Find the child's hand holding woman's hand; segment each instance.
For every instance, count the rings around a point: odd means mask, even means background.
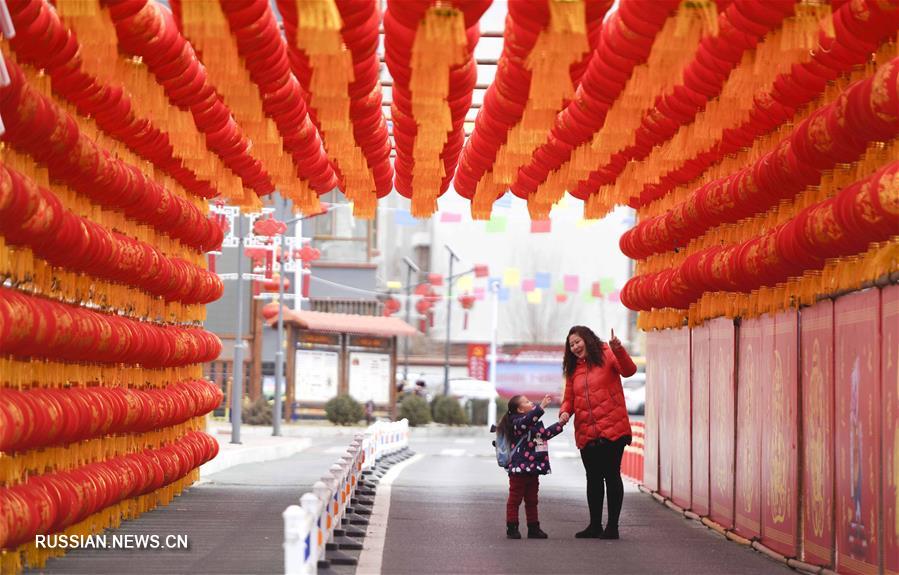
[[[551,401],[551,396],[550,394],[546,394],[543,399],[542,399],[540,404],[541,408],[545,409],[549,404]]]

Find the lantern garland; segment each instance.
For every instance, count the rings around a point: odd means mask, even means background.
[[[146,81],[148,95],[154,96],[158,92],[148,84],[162,87],[171,105],[159,104],[167,108],[179,108],[189,110],[197,130],[205,136],[206,147],[220,157],[228,168],[241,179],[243,186],[259,195],[268,194],[275,190],[272,179],[255,153],[251,153],[250,143],[209,80],[206,69],[199,60],[193,48],[178,31],[171,15],[154,2],[139,1],[135,3],[104,2],[104,10],[95,16],[104,17],[107,13],[113,22],[119,49],[140,61],[155,78],[155,82]],[[250,193],[229,198],[233,202],[249,207],[258,206],[258,199]]]
[[[375,216],[377,199],[386,196],[393,188],[393,170],[389,161],[391,151],[379,84],[380,64],[377,53],[381,11],[376,1],[324,0],[315,3],[299,0],[278,0],[278,6],[282,15],[293,69],[301,83],[310,107],[310,114],[322,134],[325,147],[333,161],[341,181],[341,189],[352,203],[355,217],[370,219]]]
[[[490,0],[457,0],[436,4],[430,0],[390,0],[384,17],[386,62],[394,81],[393,89],[392,118],[397,155],[395,163],[395,187],[400,194],[412,200],[411,212],[414,217],[427,217],[437,210],[436,198],[448,189],[464,140],[463,126],[477,78],[477,67],[472,56],[479,37],[478,20],[490,4]]]
[[[609,148],[599,165],[569,189],[574,196],[584,200],[605,186],[615,181],[621,173],[638,165],[652,152],[654,147],[666,142],[685,126],[691,126],[700,112],[710,126],[709,131],[724,123],[740,109],[745,98],[746,86],[759,81],[758,76],[774,73],[802,53],[807,41],[793,42],[797,47],[787,50],[786,39],[797,36],[804,30],[819,23],[806,17],[779,29],[784,19],[794,11],[794,0],[767,2],[760,8],[760,4],[741,1],[732,3],[718,15],[718,35],[705,35],[698,45],[692,60],[683,67],[683,81],[657,96],[653,104],[643,112],[641,121],[630,139],[615,151]],[[614,200],[608,199],[613,191],[607,191],[598,199],[605,207],[594,206],[593,210],[607,211]],[[771,63],[764,66],[740,66],[745,54],[752,54],[756,62]],[[699,136],[705,135],[702,130],[696,130]],[[798,27],[802,23],[802,30],[792,29]]]
[[[682,245],[706,232],[713,226],[736,221],[764,210],[780,201],[791,197],[809,185],[818,185],[823,171],[832,169],[837,163],[850,163],[858,160],[870,142],[890,140],[899,135],[899,123],[883,120],[898,113],[886,108],[890,101],[864,100],[875,83],[883,83],[874,76],[850,87],[834,102],[815,111],[773,149],[753,164],[726,177],[711,181],[695,191],[687,200],[676,205],[663,215],[642,221],[622,236],[619,244],[624,254],[635,259],[643,259],[653,254]],[[880,68],[878,76],[889,75],[896,63],[889,63]]]
[[[687,309],[703,295],[719,292],[747,293],[765,286],[773,287],[782,282],[824,268],[828,259],[864,254],[872,243],[885,242],[896,235],[899,228],[899,162],[892,162],[868,178],[850,185],[834,197],[806,208],[788,221],[751,240],[741,243],[710,248],[689,256],[681,266],[653,274],[632,278],[621,292],[622,300],[628,307],[645,310],[656,308]],[[843,289],[858,288],[863,282],[875,279],[884,263],[892,268],[887,272],[899,269],[898,255],[895,244],[885,251],[876,249],[865,256],[868,273],[842,278],[836,281]],[[807,284],[807,289],[784,289],[755,302],[754,310],[735,309],[732,313],[773,311],[791,297],[813,304],[815,292],[823,286]],[[721,312],[725,302],[718,302],[718,309],[691,313],[697,319],[706,319],[710,313]],[[822,276],[820,281],[829,282]]]
[[[323,194],[336,186],[337,180],[331,165],[323,153],[317,132],[309,121],[305,109],[285,109],[284,104],[297,104],[297,86],[290,72],[283,41],[270,13],[264,18],[269,6],[256,3],[247,8],[232,4],[231,21],[218,0],[195,0],[188,2],[172,1],[172,8],[178,27],[199,51],[212,81],[239,123],[246,131],[278,190],[297,204],[304,213],[318,211],[318,198],[309,188]],[[265,98],[270,100],[269,111],[276,111],[282,122],[277,123],[266,112]],[[292,146],[297,153],[293,158],[286,152]],[[314,148],[317,153],[311,156],[309,147]],[[296,119],[289,116],[302,112]],[[256,84],[256,89],[245,89]]]
[[[535,150],[532,160],[520,169],[511,188],[512,192],[524,199],[536,194],[529,204],[532,219],[547,219],[550,206],[562,197],[556,193],[563,191],[553,184],[544,185],[538,193],[538,185],[549,177],[551,172],[558,174],[560,169],[568,165],[573,150],[589,141],[602,126],[611,107],[629,83],[634,86],[638,84],[646,91],[645,79],[629,82],[635,68],[647,60],[654,45],[658,56],[661,52],[662,36],[669,46],[676,46],[673,37],[675,31],[672,25],[657,41],[657,37],[678,2],[643,2],[632,0],[622,2],[619,8],[603,25],[600,40],[574,98],[557,117],[554,125],[546,141]]]
[[[764,81],[752,76],[752,85],[759,87],[754,94],[746,90],[747,82],[734,78],[728,81],[734,96],[718,107],[738,111],[722,117],[700,114],[693,125],[683,128],[670,140],[650,153],[643,162],[630,164],[617,181],[633,193],[617,201],[643,207],[656,199],[663,197],[676,187],[688,183],[710,167],[781,125],[823,92],[827,82],[870,59],[871,52],[892,35],[898,26],[896,10],[885,10],[872,0],[855,4],[845,3],[822,23],[834,31],[820,30],[814,50],[798,50],[796,54],[802,58],[791,68]],[[771,58],[789,62],[789,54],[785,55],[779,44],[770,44]],[[587,189],[591,190],[606,183],[594,178]],[[734,73],[754,74],[745,66],[741,66]]]
[[[58,533],[81,535],[99,532],[108,525],[118,525],[122,518],[129,518],[168,501],[186,485],[181,478],[191,479],[196,476],[195,468],[214,457],[218,451],[218,444],[212,437],[200,432],[192,432],[175,442],[123,456],[92,463],[70,470],[36,476],[21,484],[0,490],[0,548],[13,548],[32,539],[39,533]],[[4,569],[18,567],[13,555],[4,555]],[[39,556],[32,547],[28,555]],[[95,518],[101,510],[103,517]]]
[[[122,87],[101,81],[86,71],[83,54],[85,48],[71,30],[66,29],[55,11],[41,0],[16,2],[9,10],[18,34],[9,42],[20,60],[45,71],[53,80],[53,89],[60,95],[94,117],[103,130],[110,134],[172,177],[189,192],[207,198],[217,195],[227,178],[223,164],[218,170],[206,164],[220,163],[218,156],[211,156],[212,162],[198,162],[196,149],[206,150],[197,132],[169,134],[157,126],[158,120],[139,115],[136,110],[140,105]],[[193,140],[193,146],[189,152],[187,142]]]
[[[4,139],[46,165],[52,177],[62,180],[92,201],[107,208],[116,210],[199,251],[205,251],[220,243],[221,229],[205,216],[191,203],[160,186],[137,169],[111,156],[80,132],[73,118],[61,110],[51,101],[26,84],[21,70],[14,63],[9,63],[10,86],[0,89],[0,111],[3,115],[7,128]]]
[[[103,386],[66,389],[43,389],[17,390],[0,388],[0,419],[4,424],[0,429],[0,451],[11,453],[93,439],[110,434],[141,433],[174,426],[210,411],[221,403],[223,393],[217,386],[205,380],[188,380],[175,383],[163,389],[145,390]]]
[[[602,20],[612,2],[547,0],[543,3],[516,1],[510,2],[504,33],[504,44],[494,81],[488,89],[473,132],[462,152],[454,183],[457,192],[472,201],[472,216],[476,219],[488,219],[495,199],[502,195],[512,183],[519,168],[529,160],[535,148],[544,141],[558,112],[571,99],[598,41]]]

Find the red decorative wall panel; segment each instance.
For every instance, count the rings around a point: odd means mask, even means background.
[[[710,425],[709,421],[710,389],[710,325],[706,324],[692,330],[691,355],[692,387],[691,391],[692,401],[692,511],[702,516],[708,515],[710,507],[709,496],[709,479]]]
[[[732,527],[734,522],[735,442],[735,352],[736,332],[733,320],[726,318],[718,318],[708,322],[710,330],[709,343],[709,387],[710,391],[709,404],[710,415],[709,430],[709,458],[711,507],[709,515],[712,520],[727,528]]]

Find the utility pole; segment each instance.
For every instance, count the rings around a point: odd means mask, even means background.
[[[452,303],[453,270],[453,262],[460,260],[449,246],[444,245],[449,254],[449,271],[447,281],[447,311],[446,330],[445,353],[444,395],[449,395],[449,372],[450,366],[449,364],[450,350],[451,315]]]
[[[279,287],[277,329],[277,345],[275,357],[275,380],[274,403],[272,415],[273,436],[281,436],[281,424],[283,416],[282,393],[284,386],[284,328],[283,323],[285,259],[285,249],[284,234],[279,234],[281,248],[278,260],[279,278]],[[286,213],[287,207],[287,199],[282,197],[282,213]]]
[[[405,308],[405,320],[408,325],[410,321],[411,307],[412,277],[413,270],[416,274],[420,273],[420,268],[408,257],[403,257],[403,261],[407,267],[407,279],[405,289],[406,293]],[[406,335],[404,338],[404,357],[403,380],[405,384],[408,384],[409,348],[409,340],[410,336]]]
[[[244,302],[242,264],[244,240],[243,235],[243,216],[238,208],[236,219],[237,219],[237,321],[233,359],[233,365],[232,374],[233,378],[231,402],[232,444],[240,444],[240,434],[242,419],[242,403],[244,370],[243,361],[243,350],[245,345],[243,339],[243,314]]]

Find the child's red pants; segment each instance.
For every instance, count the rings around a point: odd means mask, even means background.
[[[525,503],[526,518],[528,524],[536,523],[539,521],[538,516],[538,503],[539,475],[522,475],[509,475],[509,495],[507,503],[507,522],[517,524],[519,520],[519,507],[523,499]]]

